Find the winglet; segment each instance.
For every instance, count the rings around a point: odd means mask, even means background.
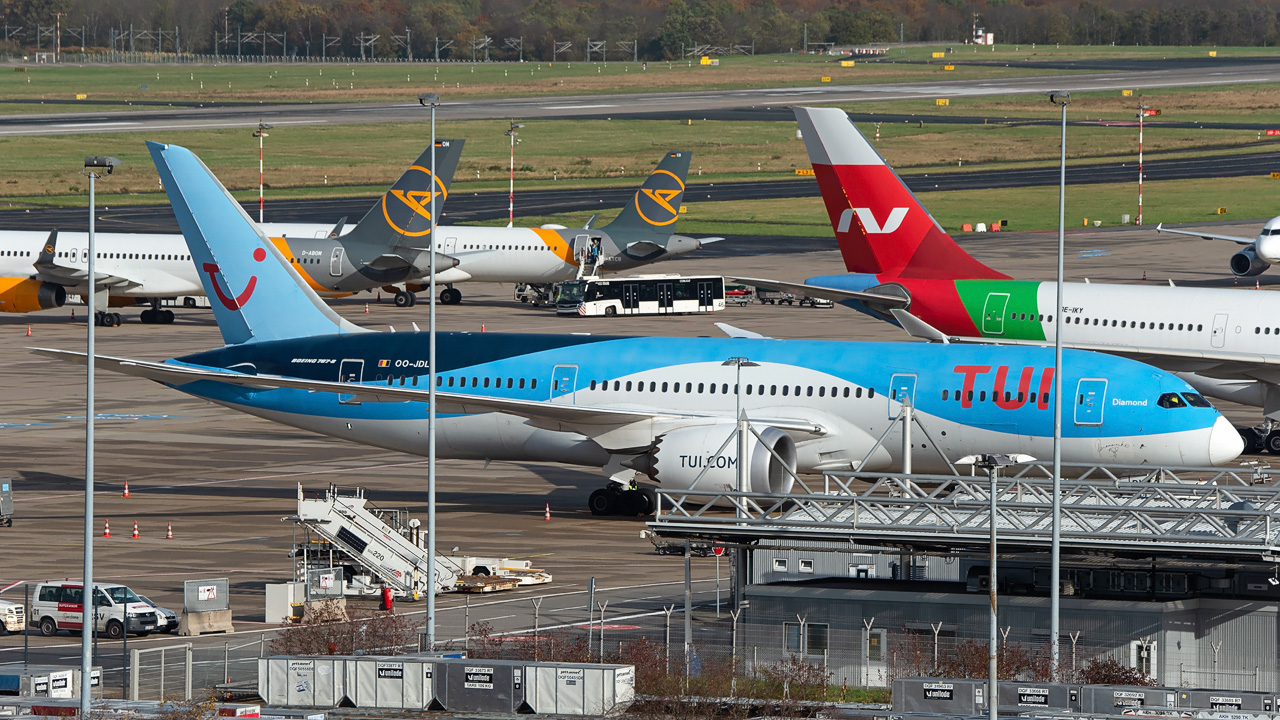
[[[320,300],[199,158],[181,146],[147,142],[148,147],[203,284],[225,343],[230,344],[366,331],[344,320]]]
[[[739,328],[727,323],[719,322],[715,322],[715,326],[725,333],[728,337],[737,339],[741,338],[752,339],[772,339],[760,333]]]
[[[913,337],[924,339],[933,342],[940,342],[944,344],[951,344],[948,336],[906,310],[895,308],[889,311],[905,331]]]

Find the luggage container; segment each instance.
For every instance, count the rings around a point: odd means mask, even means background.
[[[913,678],[900,678],[893,681],[892,694],[893,710],[897,712],[914,712],[953,715],[977,715],[986,713],[986,681],[965,679]]]
[[[527,666],[525,701],[528,711],[539,714],[593,716],[619,714],[625,711],[635,699],[635,666],[623,665],[572,664],[534,664]]]
[[[1233,712],[1275,712],[1278,707],[1276,694],[1250,691],[1228,690],[1179,689],[1178,694],[1178,707],[1202,710]]]
[[[335,656],[275,656],[259,659],[258,680],[258,693],[268,705],[286,707],[330,708],[337,706],[346,699],[345,682],[346,674],[345,670],[346,658]]]
[[[1071,686],[1055,683],[1039,683],[1010,680],[998,682],[999,704],[1001,711],[1010,711],[1022,713],[1036,711],[1075,711],[1079,704],[1079,686]]]
[[[1142,708],[1176,708],[1177,693],[1174,689],[1137,686],[1123,686],[1095,685],[1081,687],[1079,712],[1086,713],[1117,715],[1131,713]]]
[[[443,703],[436,703],[435,692],[436,677],[434,661],[403,656],[395,657],[363,656],[348,659],[346,663],[346,681],[347,699],[357,708],[383,708],[412,710],[443,709]]]

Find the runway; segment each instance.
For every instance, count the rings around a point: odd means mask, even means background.
[[[1267,174],[1280,169],[1280,152],[1258,152],[1239,155],[1210,157],[1177,157],[1146,161],[1144,174],[1147,181],[1236,177]],[[904,174],[904,182],[915,193],[955,190],[976,190],[1057,185],[1059,177],[1056,166],[1020,169],[972,170],[925,174]],[[522,217],[610,210],[629,202],[636,191],[633,187],[609,188],[541,189],[516,192],[517,221]],[[685,203],[819,197],[818,186],[811,177],[798,177],[749,182],[687,185]],[[358,221],[377,199],[373,196],[330,199],[270,200],[266,203],[268,220],[275,222],[333,222],[345,216],[350,224]],[[168,204],[103,210],[98,213],[97,229],[104,232],[179,232]],[[0,230],[87,230],[87,218],[82,207],[0,211]],[[442,219],[445,224],[464,224],[507,217],[507,194],[503,192],[467,193],[456,192],[449,196]],[[1136,181],[1137,167],[1132,161],[1068,166],[1067,184],[1078,185]],[[256,218],[257,202],[245,202],[244,209]]]
[[[708,117],[717,112],[746,108],[783,108],[804,103],[824,105],[879,101],[1045,93],[1055,89],[1075,92],[1270,83],[1280,81],[1280,62],[1263,60],[1200,65],[1158,62],[1096,72],[1055,72],[1027,77],[852,85],[828,84],[801,87],[691,91],[618,95],[577,95],[479,99],[450,101],[446,91],[438,111],[438,120],[456,120],[629,117]],[[150,108],[137,111],[47,113],[0,117],[0,137],[231,128],[244,128],[261,120],[277,126],[417,122],[426,120],[425,109],[409,99],[396,103],[251,105],[209,105],[158,111]]]

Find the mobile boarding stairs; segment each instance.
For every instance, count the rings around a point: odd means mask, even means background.
[[[381,510],[368,503],[363,488],[342,491],[331,485],[323,495],[308,499],[299,483],[297,498],[297,515],[286,518],[316,533],[321,539],[320,548],[304,551],[303,565],[306,571],[343,564],[362,567],[371,577],[343,578],[343,595],[376,594],[383,587],[390,588],[396,595],[412,599],[424,597],[428,581],[428,552],[422,545],[426,539],[425,533],[419,533],[417,521],[404,522],[402,511]],[[531,567],[531,562],[503,558],[445,555],[436,553],[436,592],[488,592],[551,582],[551,574]],[[317,565],[325,549],[339,557]]]

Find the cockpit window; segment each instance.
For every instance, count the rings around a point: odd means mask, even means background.
[[[1167,408],[1179,408],[1187,406],[1188,402],[1176,393],[1165,393],[1160,396],[1157,403],[1160,407]]]
[[[1182,393],[1182,395],[1190,406],[1205,408],[1213,407],[1211,403],[1200,394],[1187,392],[1188,393]]]

